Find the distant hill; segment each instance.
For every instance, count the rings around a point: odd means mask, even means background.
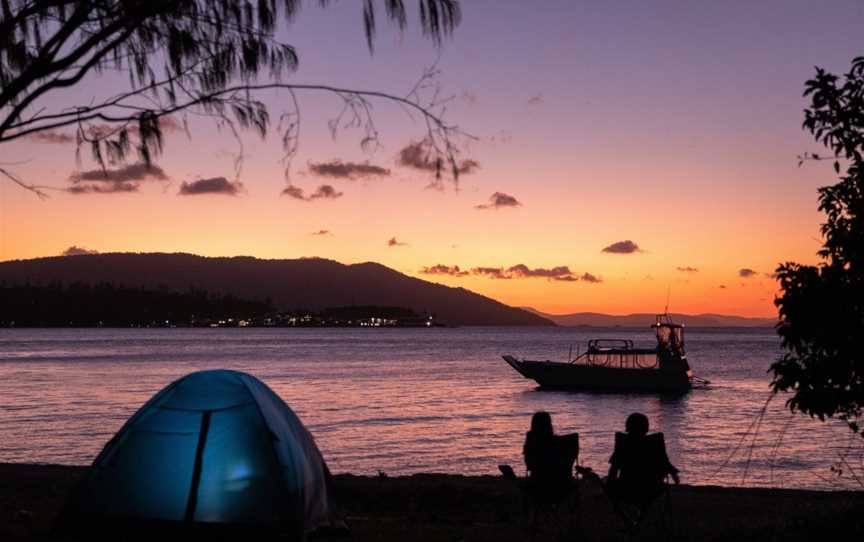
[[[328,307],[359,305],[397,306],[410,308],[419,314],[433,313],[440,322],[453,325],[554,325],[551,321],[533,313],[509,306],[462,288],[453,288],[410,277],[374,262],[348,265],[325,259],[267,260],[248,257],[212,258],[180,253],[108,253],[103,254],[64,256],[0,262],[0,283],[43,285],[53,283],[112,283],[118,285],[184,291],[194,288],[217,294],[228,294],[250,300],[269,300],[281,310],[304,309],[319,311]]]
[[[655,322],[656,315],[652,313],[639,313],[624,315],[611,315],[599,313],[585,312],[560,315],[547,314],[528,307],[522,307],[526,310],[553,321],[558,325],[572,327],[581,326],[604,327],[640,327],[649,326]],[[777,319],[743,317],[707,313],[698,315],[676,314],[671,314],[672,321],[695,327],[773,327],[776,323]]]

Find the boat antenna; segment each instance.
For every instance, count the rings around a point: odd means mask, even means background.
[[[664,314],[667,318],[670,323],[671,319],[668,313],[671,294],[671,284],[670,284],[668,285],[667,286],[667,295],[666,302],[664,310]]]

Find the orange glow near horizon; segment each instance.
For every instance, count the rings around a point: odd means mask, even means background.
[[[771,217],[735,215],[734,220],[723,220],[721,208],[682,209],[677,220],[661,220],[651,209],[657,202],[640,203],[627,199],[599,210],[567,206],[578,188],[559,187],[557,195],[519,191],[522,208],[480,211],[474,209],[482,193],[467,187],[460,191],[431,192],[422,188],[422,180],[406,181],[381,180],[362,186],[340,183],[346,195],[334,201],[305,203],[278,196],[278,183],[248,184],[245,196],[175,197],[176,188],[144,187],[141,194],[88,196],[57,195],[44,202],[12,186],[3,186],[1,260],[57,255],[72,245],[105,252],[187,252],[208,256],[250,255],[263,258],[325,257],[345,263],[376,261],[410,275],[449,286],[465,288],[515,306],[527,306],[552,314],[588,311],[619,314],[662,311],[670,291],[670,310],[677,312],[772,316],[776,283],[768,277],[781,260],[812,261],[819,244],[814,239],[819,217],[815,211],[789,225],[777,225]],[[467,270],[477,267],[509,267],[520,263],[534,269],[567,265],[576,276],[588,272],[603,282],[563,282],[540,278],[495,279],[477,276],[424,275],[422,269],[440,264]],[[632,254],[601,253],[603,246],[631,237],[643,251]],[[628,216],[627,226],[642,234],[629,233],[617,220],[618,212]],[[738,273],[744,266],[758,272],[753,277],[741,278]],[[386,194],[405,203],[391,209]],[[405,246],[388,247],[387,240],[394,236]],[[311,235],[320,230],[330,230],[330,235]]]

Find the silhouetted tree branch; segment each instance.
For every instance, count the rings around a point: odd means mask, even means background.
[[[771,366],[773,391],[792,391],[792,396],[787,403],[790,408],[820,418],[837,417],[847,422],[851,429],[864,435],[859,423],[864,407],[864,267],[864,92],[864,56],[853,60],[851,70],[841,78],[818,68],[814,79],[807,81],[804,95],[810,97],[811,103],[805,114],[804,128],[820,143],[829,149],[835,172],[841,173],[841,162],[848,165],[837,183],[819,189],[819,209],[826,213],[826,221],[821,227],[824,243],[819,255],[821,262],[815,266],[787,262],[777,269],[781,291],[776,301],[780,314],[778,329],[786,353]],[[807,152],[802,159],[821,160],[827,157]]]
[[[92,158],[103,168],[126,160],[133,149],[141,161],[149,165],[162,152],[164,123],[169,115],[187,113],[212,118],[219,126],[227,126],[240,142],[239,130],[251,130],[264,138],[271,127],[270,113],[260,94],[279,89],[290,92],[290,106],[278,117],[286,167],[297,150],[300,117],[297,91],[329,92],[343,99],[344,109],[330,127],[345,125],[363,129],[362,146],[377,145],[378,133],[373,123],[371,100],[380,99],[399,104],[421,115],[430,147],[438,164],[449,165],[455,179],[458,175],[452,138],[460,132],[442,119],[446,108],[434,97],[426,103],[415,89],[405,96],[374,90],[360,90],[320,84],[299,84],[284,81],[299,65],[296,50],[274,38],[280,21],[290,22],[302,4],[301,0],[217,0],[0,0],[0,144],[74,125],[77,148],[89,147]],[[96,103],[61,109],[49,107],[58,93],[81,82],[84,78],[107,71],[126,73],[130,81],[130,90]],[[459,24],[461,15],[458,0],[418,0],[421,28],[436,44]],[[377,0],[362,0],[363,20],[369,50],[374,46]],[[408,18],[403,0],[382,0],[387,19],[404,29]],[[43,192],[4,169],[0,174],[44,197]],[[430,72],[425,72],[420,81],[427,81]],[[316,0],[325,7],[329,0]]]

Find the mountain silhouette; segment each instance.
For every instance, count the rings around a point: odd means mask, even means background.
[[[438,321],[452,325],[555,325],[550,320],[524,310],[512,307],[462,288],[453,288],[410,277],[382,265],[371,262],[349,265],[321,258],[269,260],[250,257],[205,257],[182,253],[103,253],[0,262],[0,283],[42,285],[54,283],[102,283],[178,291],[194,288],[217,294],[228,294],[250,300],[270,300],[280,310],[305,309],[319,311],[328,307],[362,305],[397,306],[409,308],[420,314],[434,314]]]
[[[545,313],[529,307],[522,307],[523,309],[548,319],[560,326],[573,327],[581,326],[602,327],[640,327],[649,326],[655,322],[656,313],[637,313],[625,315],[612,315],[590,312],[585,312],[557,315]],[[708,313],[694,315],[682,314],[669,314],[673,321],[695,327],[773,327],[777,322],[777,318],[746,317]]]

